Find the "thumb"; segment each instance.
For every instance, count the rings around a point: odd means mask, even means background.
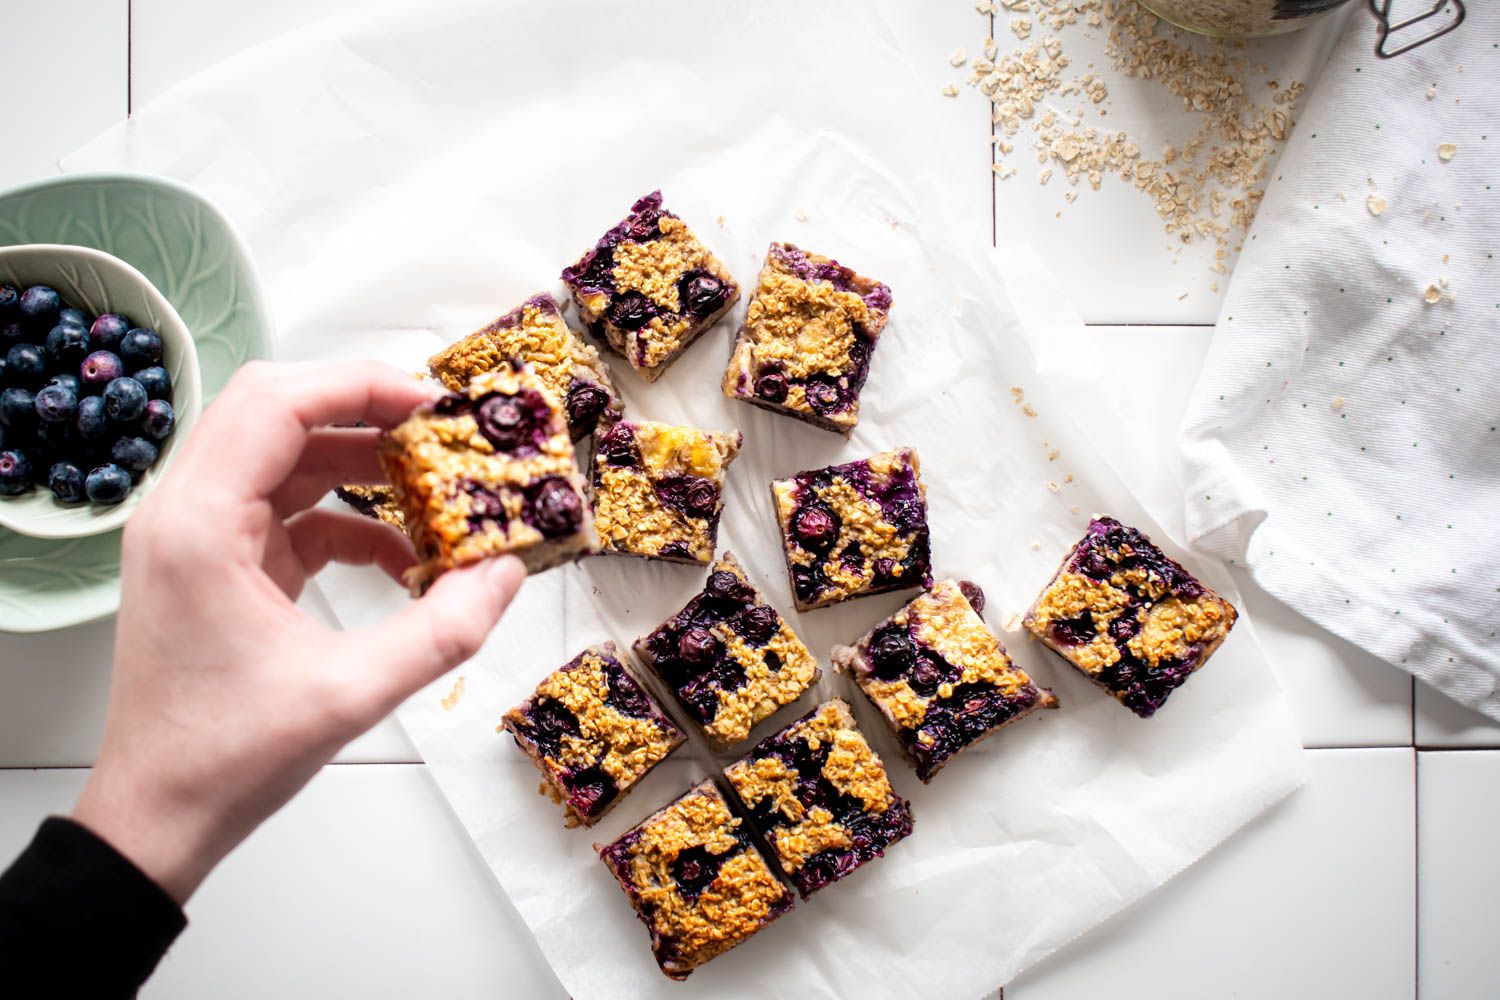
[[[524,564],[512,555],[443,573],[423,596],[383,623],[352,633],[351,658],[375,690],[370,692],[384,713],[450,669],[473,656],[507,608],[527,576]]]

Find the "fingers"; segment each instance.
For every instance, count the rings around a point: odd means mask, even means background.
[[[318,428],[309,433],[295,469],[272,494],[271,502],[278,515],[284,518],[313,505],[335,486],[346,484],[379,484],[387,481],[378,456],[379,429],[374,428]]]
[[[399,583],[403,574],[415,561],[415,555],[407,538],[391,525],[356,514],[322,508],[303,510],[285,523],[293,551],[301,563],[305,579],[314,575],[331,562],[355,565],[377,565]]]
[[[393,426],[417,406],[441,393],[438,388],[381,363],[361,361],[335,364],[277,364],[255,362],[241,369],[207,410],[186,442],[176,465],[184,467],[179,479],[234,491],[242,500],[269,497],[297,467],[311,431],[321,425],[361,421],[379,427]]]
[[[474,655],[509,605],[527,576],[523,563],[511,555],[444,573],[424,595],[384,623],[348,634],[348,655],[356,678],[347,683],[363,685],[372,722],[395,708],[414,692]]]

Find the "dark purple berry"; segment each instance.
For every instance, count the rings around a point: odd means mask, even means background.
[[[755,395],[771,403],[782,403],[787,399],[789,391],[787,380],[781,373],[772,371],[761,374],[755,382]]]
[[[976,614],[983,616],[985,597],[983,590],[976,584],[970,581],[965,580],[958,583],[959,588]]]
[[[535,427],[528,408],[519,396],[492,395],[481,402],[476,412],[476,423],[481,434],[499,451],[515,452],[532,443]]]
[[[811,409],[822,415],[829,415],[845,408],[843,397],[838,386],[826,377],[814,376],[805,383],[804,391],[807,402]]]
[[[1127,612],[1120,615],[1110,621],[1107,627],[1107,631],[1111,639],[1115,644],[1123,646],[1139,632],[1141,627],[1141,623],[1136,614]]]
[[[148,367],[159,365],[162,359],[163,347],[161,337],[156,331],[145,328],[136,328],[128,331],[121,340],[119,354],[129,371],[133,372]]]
[[[73,393],[75,397],[82,395],[82,381],[76,374],[68,373],[50,375],[47,380],[47,385],[58,385],[63,386]]]
[[[711,573],[705,586],[705,594],[711,599],[721,604],[736,605],[746,604],[754,598],[750,586],[733,573],[725,570],[721,570]]]
[[[46,359],[53,371],[73,371],[88,353],[88,336],[84,327],[60,322],[48,333],[44,345]]]
[[[638,330],[645,326],[659,313],[654,303],[641,293],[630,291],[616,297],[608,309],[608,320],[617,328],[630,331]]]
[[[635,442],[632,425],[621,421],[603,435],[598,442],[599,453],[611,466],[628,467],[639,463],[638,452]]]
[[[648,718],[653,714],[649,698],[638,684],[620,667],[611,664],[607,672],[607,678],[609,691],[607,701],[625,715],[638,718]]]
[[[612,778],[598,766],[594,765],[574,773],[566,778],[570,793],[568,797],[569,803],[575,811],[584,816],[594,816],[600,814],[603,810],[618,794],[618,788]]]
[[[35,344],[22,342],[14,344],[7,351],[5,369],[6,379],[11,385],[26,388],[34,388],[43,384],[46,368],[45,356],[42,349]]]
[[[172,392],[172,382],[169,374],[162,366],[151,366],[136,372],[133,376],[146,388],[149,398],[153,400],[163,400],[170,399]]]
[[[0,495],[18,495],[30,489],[32,485],[32,469],[30,460],[24,452],[13,449],[0,452]]]
[[[85,480],[85,492],[88,499],[95,503],[109,505],[118,504],[126,498],[132,489],[133,483],[128,471],[116,464],[108,463],[90,470]]]
[[[85,486],[85,474],[81,468],[72,462],[62,461],[53,464],[49,470],[48,481],[49,489],[60,502],[69,503],[77,503],[86,499]]]
[[[133,378],[126,376],[112,380],[104,389],[105,412],[113,420],[120,423],[132,422],[140,418],[143,413],[148,400],[145,388]]]
[[[24,337],[24,329],[18,321],[11,321],[0,324],[0,351],[8,351],[9,346],[22,341]]]
[[[735,620],[734,627],[735,631],[753,645],[762,645],[770,640],[779,630],[778,616],[774,610],[767,606],[755,606],[746,610]]]
[[[51,423],[61,423],[73,420],[77,413],[78,397],[69,387],[63,384],[48,384],[35,395],[34,406],[39,417],[44,421]]]
[[[553,476],[543,480],[536,488],[531,503],[533,523],[545,537],[554,538],[565,536],[576,531],[581,523],[583,512],[582,502],[572,485],[565,479]]]
[[[70,324],[82,328],[86,333],[94,318],[84,311],[73,307],[65,307],[60,310],[58,316],[58,323]]]
[[[699,317],[710,315],[721,307],[726,296],[726,286],[719,278],[705,272],[697,271],[684,275],[679,284],[679,297],[682,307],[682,311]]]
[[[120,314],[106,313],[99,316],[89,328],[89,342],[91,350],[117,352],[125,335],[131,328],[131,322]]]
[[[158,448],[154,443],[142,437],[121,437],[115,441],[111,449],[111,459],[117,465],[133,473],[143,473],[154,465],[158,456]]]
[[[611,397],[601,386],[577,380],[569,390],[566,401],[566,408],[570,425],[576,428],[592,428],[609,403]]]
[[[11,387],[0,392],[0,423],[16,432],[30,430],[36,423],[36,413],[33,393],[23,388]]]
[[[24,324],[34,331],[49,330],[55,323],[62,306],[60,297],[54,289],[44,285],[36,285],[28,288],[21,294],[18,305],[20,315]]]
[[[17,315],[20,295],[20,290],[15,286],[8,283],[0,282],[0,320],[9,321]]]
[[[873,672],[882,679],[893,680],[904,674],[915,663],[917,651],[915,643],[905,627],[892,625],[881,628],[873,638],[869,648],[869,654]]]
[[[170,403],[162,399],[151,399],[146,405],[140,424],[142,431],[151,439],[158,442],[166,439],[172,432],[175,426],[175,413]]]
[[[671,873],[681,896],[690,902],[696,899],[716,879],[726,857],[712,854],[702,845],[688,848],[680,852],[670,865]]]
[[[125,375],[124,364],[118,356],[108,351],[96,351],[86,356],[80,367],[80,377],[85,394],[101,393],[110,382]]]
[[[797,510],[791,520],[791,530],[793,537],[801,547],[809,551],[816,552],[827,549],[834,541],[838,532],[838,526],[832,514],[824,507],[817,505],[807,505]]]
[[[1056,621],[1052,625],[1051,631],[1055,640],[1064,645],[1085,645],[1093,641],[1097,634],[1091,614],[1085,611],[1080,617]]]
[[[720,653],[721,643],[707,628],[695,627],[684,631],[678,642],[678,655],[686,663],[697,666],[705,666],[716,661]]]
[[[688,487],[683,497],[683,505],[690,516],[705,518],[711,517],[716,510],[719,498],[719,488],[708,480],[699,479]]]
[[[80,437],[86,441],[100,442],[109,434],[111,429],[102,396],[86,396],[79,400],[75,424]]]

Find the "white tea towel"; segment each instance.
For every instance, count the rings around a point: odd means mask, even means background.
[[[1492,717],[1500,718],[1500,536],[1492,523],[1500,508],[1500,294],[1500,59],[1500,7],[1473,2],[1467,22],[1451,35],[1390,61],[1375,58],[1372,19],[1354,18],[1313,91],[1270,185],[1229,288],[1210,356],[1183,427],[1187,527],[1191,541],[1230,560],[1246,562],[1261,585],[1318,623]]]

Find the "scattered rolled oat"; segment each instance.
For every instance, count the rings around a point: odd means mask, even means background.
[[[1041,543],[1039,541],[1035,541],[1031,544],[1031,548],[1035,551],[1040,551],[1041,547]]]
[[[1371,193],[1366,200],[1367,209],[1372,216],[1379,216],[1384,213],[1387,207],[1387,202],[1385,198],[1377,193]]]
[[[1049,462],[1057,459],[1060,455],[1060,450],[1056,448],[1050,448],[1047,456]]]
[[[1048,480],[1045,485],[1048,491],[1054,493],[1054,494],[1059,493],[1061,488],[1057,482]]]
[[[962,47],[958,47],[950,57],[949,64],[955,68],[963,65],[967,60],[966,50]]]
[[[1033,407],[1029,404],[1022,404],[1022,412],[1029,417],[1036,417],[1037,413]]]
[[[1080,506],[1075,504],[1070,507],[1070,512],[1076,515],[1080,513]]]
[[[942,95],[949,97],[955,97],[959,95],[958,87],[952,83],[947,83],[942,89]]]
[[[1436,88],[1428,88],[1425,94],[1426,100],[1431,100],[1435,99],[1436,95]]]
[[[1457,149],[1456,144],[1449,142],[1439,143],[1437,148],[1439,157],[1441,161],[1446,162],[1451,161],[1456,153]]]
[[[1436,304],[1442,299],[1442,293],[1437,285],[1429,285],[1425,291],[1424,296],[1424,301],[1428,304]]]
[[[456,680],[449,694],[441,699],[441,704],[444,710],[449,711],[455,708],[464,693],[466,685],[466,676],[460,675]]]
[[[1024,388],[1020,386],[1011,386],[1009,391],[1012,397],[1013,402],[1017,404],[1024,402],[1025,395]]]
[[[794,212],[794,218],[799,222],[805,222],[809,221],[809,215],[801,208],[797,208]]]
[[[1330,403],[1331,408],[1336,411],[1342,410],[1345,404],[1345,399],[1341,396],[1334,396]]]

